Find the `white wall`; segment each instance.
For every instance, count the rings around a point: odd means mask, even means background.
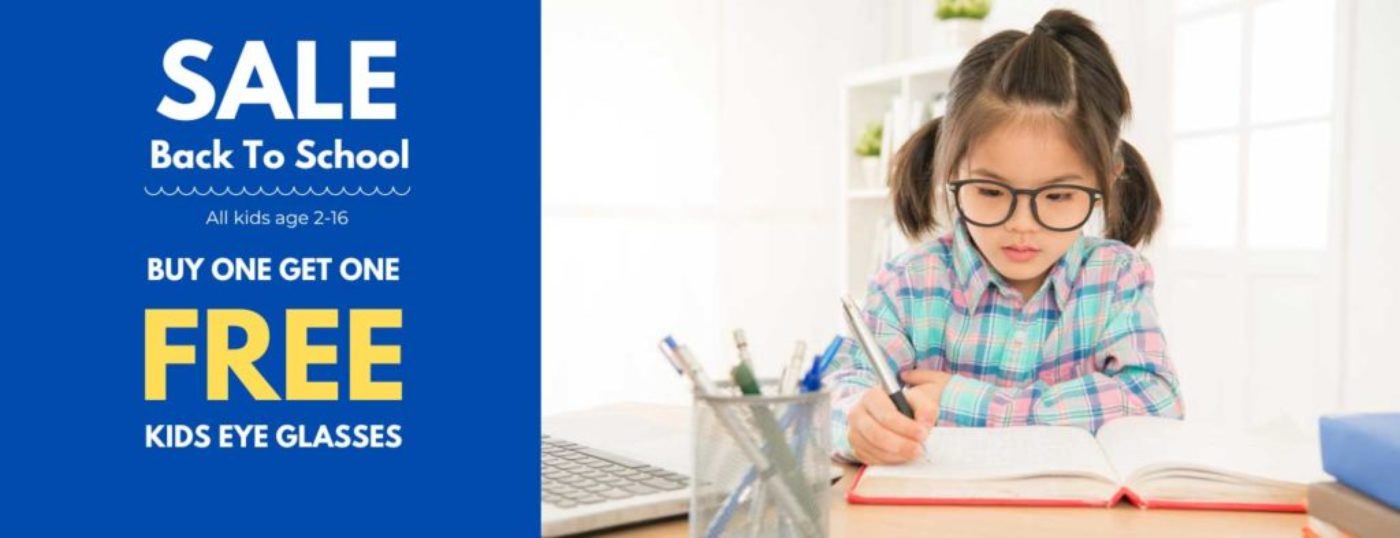
[[[799,337],[818,347],[832,334],[837,284],[836,255],[837,83],[844,74],[882,61],[878,36],[883,14],[873,3],[832,1],[611,0],[586,2],[544,1],[542,37],[543,267],[542,284],[543,412],[547,414],[619,400],[684,402],[689,392],[656,352],[655,341],[668,332],[688,341],[715,370],[733,358],[726,332],[740,326],[749,333],[762,372],[773,373]]]
[[[720,97],[720,198],[735,212],[721,223],[719,259],[720,332],[693,335],[727,344],[727,330],[741,326],[750,335],[760,367],[775,376],[799,338],[815,348],[832,336],[838,284],[836,209],[836,174],[839,169],[838,81],[850,71],[878,61],[878,42],[861,36],[874,35],[880,27],[879,15],[867,3],[791,0],[756,2],[739,0],[722,2],[724,15],[717,35],[721,44]],[[733,360],[728,344],[713,359]]]
[[[646,344],[667,326],[680,330],[711,326],[717,321],[712,297],[717,284],[713,265],[688,263],[692,259],[709,260],[716,254],[716,232],[698,216],[715,205],[718,141],[715,116],[718,100],[713,74],[718,70],[719,50],[712,37],[720,12],[707,2],[556,2],[544,2],[542,12],[542,369],[543,404],[547,413],[631,397],[654,398],[659,363],[646,354]]]
[[[1352,39],[1356,53],[1353,58],[1349,118],[1349,191],[1347,195],[1345,276],[1346,310],[1343,314],[1346,359],[1344,363],[1342,401],[1349,410],[1400,410],[1400,353],[1396,347],[1396,335],[1400,328],[1400,209],[1400,135],[1400,34],[1400,3],[1388,0],[1364,0],[1357,2]]]

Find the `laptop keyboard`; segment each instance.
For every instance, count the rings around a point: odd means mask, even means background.
[[[559,439],[542,436],[541,457],[541,483],[542,501],[560,508],[567,508],[681,489],[688,486],[688,478],[684,475]]]

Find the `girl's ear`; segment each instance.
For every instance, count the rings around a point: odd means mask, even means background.
[[[1126,156],[1124,156],[1121,147],[1117,153],[1119,157],[1116,164],[1111,177],[1109,179],[1110,186],[1116,182],[1124,179],[1126,167]]]
[[[1120,154],[1120,157],[1112,170],[1111,176],[1107,178],[1107,180],[1103,186],[1105,187],[1104,192],[1112,192],[1125,187],[1125,184],[1129,178],[1126,177],[1126,158]],[[1107,206],[1106,199],[1099,201]]]
[[[1125,187],[1129,179],[1126,175],[1126,165],[1124,159],[1119,159],[1105,185],[1106,189],[1104,193],[1116,191]],[[1107,211],[1108,202],[1108,195],[1106,195],[1096,202],[1099,207],[1099,211]],[[1099,214],[1104,216],[1104,213]]]

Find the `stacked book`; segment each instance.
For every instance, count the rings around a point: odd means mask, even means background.
[[[1386,413],[1323,417],[1320,424],[1323,469],[1338,481],[1312,484],[1308,492],[1308,524],[1303,530],[1304,536],[1324,538],[1331,537],[1351,537],[1360,538],[1400,536],[1400,413]]]

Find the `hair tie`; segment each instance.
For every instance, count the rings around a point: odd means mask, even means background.
[[[1032,33],[1040,33],[1049,37],[1054,38],[1057,34],[1056,30],[1042,21],[1035,24]]]

